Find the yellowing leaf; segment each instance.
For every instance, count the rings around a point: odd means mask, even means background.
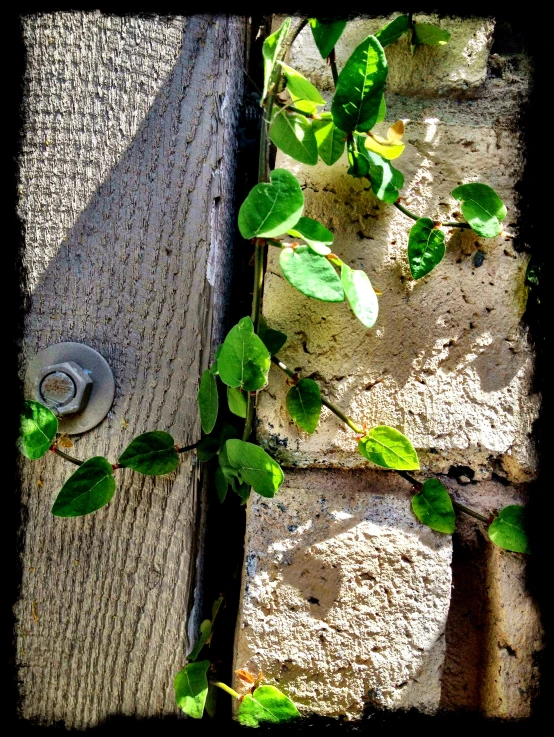
[[[399,120],[388,129],[386,138],[370,132],[364,142],[365,148],[378,154],[388,160],[392,160],[398,158],[402,153],[405,147],[401,140],[405,129],[403,120]]]
[[[387,132],[387,139],[390,141],[401,141],[405,131],[405,126],[403,120],[400,119],[390,126]]]

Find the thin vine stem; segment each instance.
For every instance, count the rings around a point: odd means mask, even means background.
[[[330,66],[334,85],[336,89],[339,75],[337,67],[336,62],[335,48],[333,48],[330,53],[328,59]]]
[[[210,684],[223,690],[235,698],[240,700],[240,694],[233,689],[222,682],[218,681],[210,681]]]
[[[182,453],[195,449],[199,445],[200,441],[200,440],[193,443],[193,444],[181,447],[177,447],[176,449],[178,453]]]
[[[417,215],[404,206],[397,200],[397,201],[393,203],[395,207],[405,215],[410,218],[416,221],[420,219],[420,216]],[[436,224],[445,227],[454,227],[468,229],[472,227],[467,223],[451,222],[441,222],[437,221]]]
[[[356,425],[351,418],[346,415],[342,410],[333,403],[328,400],[322,395],[321,399],[322,403],[328,408],[357,434],[365,434],[364,429]],[[452,499],[451,499],[453,506],[468,515],[487,524],[490,520],[485,516],[470,508]],[[272,356],[271,361],[296,383],[298,380],[298,374],[293,371],[282,361],[276,356]],[[391,469],[397,474],[412,484],[416,491],[420,491],[424,485],[406,472],[401,470]]]
[[[60,450],[57,446],[53,445],[50,449],[52,452],[77,466],[81,466],[84,462],[71,456]]]

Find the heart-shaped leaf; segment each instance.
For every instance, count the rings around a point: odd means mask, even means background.
[[[286,407],[291,417],[301,430],[312,434],[315,430],[319,421],[322,404],[320,390],[318,384],[311,379],[303,378],[298,381],[295,385],[291,387],[286,396]]]
[[[306,246],[299,246],[295,248],[284,248],[280,255],[280,266],[285,277],[291,285],[307,296],[327,302],[344,302],[344,293],[339,276],[331,264],[325,257],[315,254]]]
[[[408,256],[411,272],[414,279],[419,279],[427,274],[441,261],[445,253],[444,234],[441,230],[434,228],[434,222],[429,218],[419,218],[410,230],[408,245]]]
[[[388,71],[387,63],[384,51],[380,43],[374,36],[370,35],[355,49],[343,68],[339,76],[335,95],[332,104],[331,110],[336,127],[346,132],[371,130],[376,122],[378,116]]]
[[[214,374],[209,370],[205,370],[202,375],[197,398],[200,413],[201,425],[204,433],[209,434],[213,429],[217,421],[218,409],[218,396],[217,383]]]
[[[308,165],[316,165],[318,158],[317,142],[311,125],[307,118],[302,115],[289,112],[285,109],[281,109],[274,118],[270,130],[270,139],[282,152],[294,159]]]
[[[301,74],[288,65],[281,61],[279,62],[287,83],[287,87],[292,96],[298,100],[302,100],[314,102],[318,105],[325,105],[326,101],[314,85]]]
[[[246,391],[257,391],[266,385],[270,362],[270,355],[262,341],[254,332],[253,324],[250,317],[244,317],[230,330],[225,339],[218,361],[219,376],[226,385],[232,387],[240,387]]]
[[[378,314],[378,302],[376,294],[367,275],[362,270],[353,270],[347,265],[343,263],[341,267],[341,281],[346,296],[354,313],[366,328],[371,328],[375,324]]]
[[[260,183],[251,190],[239,211],[238,224],[241,235],[246,239],[258,237],[263,238],[276,237],[283,234],[295,225],[302,214],[304,203],[303,193],[295,176],[286,170],[282,169],[274,169],[270,175],[270,183]]]
[[[314,41],[323,59],[328,57],[335,46],[346,26],[346,21],[324,22],[314,18],[309,19]]]
[[[228,386],[227,389],[227,397],[229,409],[232,413],[242,418],[246,418],[247,404],[247,397],[246,393],[241,391],[240,388],[235,388]]]
[[[506,550],[521,553],[531,553],[527,529],[526,510],[523,506],[517,505],[509,505],[502,509],[489,527],[488,532],[489,536],[493,543]]]
[[[428,479],[423,485],[422,490],[412,498],[412,508],[417,518],[425,525],[436,531],[449,534],[454,532],[455,528],[455,513],[450,496],[445,486],[437,479]]]
[[[410,23],[409,16],[405,15],[400,15],[384,26],[376,35],[383,48],[396,41],[404,34],[410,30]]]
[[[176,469],[179,462],[179,458],[173,437],[165,431],[152,431],[137,436],[128,446],[118,459],[118,464],[122,467],[130,468],[145,475],[161,475],[170,473]]]
[[[73,517],[82,516],[93,512],[107,504],[113,496],[116,487],[112,465],[103,457],[98,456],[85,461],[65,483],[57,496],[51,511],[54,516],[65,517]]]
[[[371,429],[366,436],[359,440],[358,449],[362,456],[379,466],[397,470],[419,470],[419,463],[417,454],[410,441],[404,435],[394,428],[387,426],[378,426]]]
[[[262,49],[264,72],[264,86],[260,104],[263,104],[267,94],[275,64],[281,50],[283,42],[289,30],[292,18],[288,16],[277,31],[266,38],[263,44]]]
[[[267,323],[264,317],[260,316],[258,335],[266,347],[271,356],[275,356],[287,341],[287,335],[277,330],[268,327]]]
[[[226,441],[225,449],[229,463],[238,473],[241,481],[249,485],[258,493],[263,496],[272,497],[284,481],[284,474],[279,464],[275,461],[260,447],[254,444],[234,439]]]
[[[451,34],[447,31],[439,27],[431,24],[415,22],[414,29],[413,39],[416,44],[424,45],[441,46],[446,44],[451,39]]]
[[[461,209],[464,216],[473,230],[480,236],[488,238],[495,237],[501,233],[502,229],[501,221],[506,217],[507,211],[505,206],[494,190],[490,186],[480,183],[469,183],[455,188],[451,193],[454,198],[462,203]]]
[[[238,710],[237,715],[240,724],[244,726],[257,727],[263,722],[280,723],[287,722],[301,716],[292,701],[276,688],[269,685],[264,685],[254,690],[253,694],[246,694],[243,699]]]
[[[319,119],[315,119],[312,123],[312,127],[317,143],[319,155],[326,165],[331,166],[340,159],[344,151],[346,136],[345,132],[335,126],[331,114],[322,114]]]
[[[182,711],[190,717],[197,719],[202,718],[208,691],[208,687],[207,672],[210,665],[210,661],[204,660],[191,663],[185,666],[174,678],[174,687],[176,704]]]
[[[17,443],[18,448],[23,455],[32,460],[40,459],[50,448],[58,431],[58,420],[51,410],[38,402],[29,400],[24,403],[23,411],[20,417],[20,431]]]

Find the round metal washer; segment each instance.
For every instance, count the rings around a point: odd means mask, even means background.
[[[52,345],[36,354],[27,367],[25,378],[25,398],[41,402],[41,397],[36,395],[36,387],[38,378],[45,367],[67,361],[73,361],[81,366],[90,376],[93,383],[91,393],[87,404],[83,411],[58,418],[60,432],[70,435],[79,434],[91,429],[101,422],[107,414],[113,402],[115,391],[115,383],[113,374],[107,361],[95,350],[84,344],[72,342],[65,342]]]

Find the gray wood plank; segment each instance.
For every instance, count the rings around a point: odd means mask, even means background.
[[[23,17],[23,30],[27,55],[24,138],[20,162],[19,212],[25,231],[30,306],[25,329],[23,359],[28,360],[40,349],[60,341],[86,342],[109,361],[116,378],[116,398],[109,416],[94,430],[73,438],[74,447],[67,451],[81,458],[105,454],[113,463],[133,436],[154,428],[170,431],[180,445],[195,441],[201,432],[195,403],[198,381],[212,354],[212,335],[220,336],[234,218],[233,203],[236,115],[242,91],[246,23],[243,18],[223,16],[123,17],[81,12],[62,12]],[[49,454],[38,462],[21,461],[24,538],[22,590],[16,606],[22,717],[43,723],[61,720],[69,727],[87,728],[113,714],[144,716],[175,714],[172,681],[187,652],[187,618],[193,605],[203,521],[202,473],[187,454],[176,473],[155,480],[119,469],[117,494],[108,507],[84,518],[62,519],[50,515],[51,503],[74,467]]]

